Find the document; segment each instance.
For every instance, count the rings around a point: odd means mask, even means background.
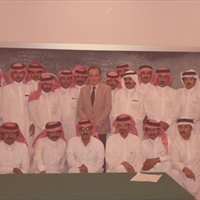
[[[138,173],[129,181],[135,181],[150,182],[157,182],[160,178],[162,175],[163,174],[146,174]]]

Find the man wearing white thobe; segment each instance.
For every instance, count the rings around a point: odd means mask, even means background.
[[[69,139],[75,136],[76,136],[76,125],[78,120],[77,109],[78,96],[79,96],[78,90],[74,88],[72,88],[73,79],[72,72],[69,70],[61,70],[58,74],[57,78],[58,82],[57,84],[57,88],[55,91],[56,95],[57,94],[60,101],[61,111],[61,121],[64,131],[65,137],[69,142]]]
[[[200,138],[199,134],[194,134],[193,131],[194,124],[192,119],[182,118],[177,120],[178,131],[180,136],[175,139],[171,144],[171,158],[173,165],[173,170],[169,173],[172,178],[176,181],[190,193],[197,199],[200,199]]]
[[[112,103],[113,101],[113,97],[116,92],[122,88],[121,83],[121,79],[119,75],[116,71],[110,71],[106,74],[106,78],[105,83],[111,87],[111,91]],[[108,136],[106,137],[108,137],[113,134],[114,130],[112,124],[114,120],[112,117],[111,113],[109,117],[110,119],[111,129],[111,133],[106,135]]]
[[[170,70],[166,68],[159,68],[156,72],[154,83],[156,87],[153,88],[147,91],[145,97],[144,105],[146,116],[150,119],[154,119],[159,122],[162,126],[164,130],[172,139],[176,137],[176,123],[178,111],[178,104],[176,101],[176,94],[177,96],[176,90],[170,87],[172,83],[172,76]]]
[[[138,77],[136,72],[132,71],[127,71],[121,80],[122,85],[122,89],[117,91],[114,95],[111,113],[113,119],[115,119],[119,114],[123,114],[123,113],[131,115],[134,119],[136,123],[136,128],[137,128],[140,139],[144,139],[143,129],[142,131],[143,120],[145,116],[144,107],[144,95],[137,91],[138,81]]]
[[[8,72],[8,78],[11,83],[7,85],[2,88],[2,99],[1,97],[2,104],[1,109],[2,107],[2,117],[4,122],[14,122],[18,124],[21,130],[25,137],[29,147],[31,146],[32,142],[32,136],[31,136],[34,132],[34,127],[31,121],[28,109],[28,100],[31,89],[29,85],[24,82],[26,82],[27,72],[25,65],[21,63],[16,63],[12,64],[10,69]]]
[[[180,73],[181,80],[184,86],[184,88],[178,89],[177,92],[177,101],[180,105],[179,110],[179,118],[186,116],[194,120],[194,133],[195,133],[199,134],[200,126],[200,97],[199,78],[197,72],[191,69],[192,70],[187,70],[183,72]]]
[[[18,174],[29,173],[30,169],[30,162],[28,149],[27,145],[26,140],[22,134],[17,124],[16,123],[8,122],[4,122],[1,127],[0,144],[0,150],[1,154],[0,159],[0,174]]]
[[[60,122],[57,121],[46,123],[45,130],[41,132],[35,140],[33,144],[34,153],[33,157],[32,172],[34,173],[38,173],[42,174],[47,173],[65,173],[66,171],[66,150],[67,144],[66,140],[64,136],[63,128]]]
[[[157,121],[153,120],[147,120],[143,127],[144,129],[145,135],[147,139],[146,139],[142,141],[143,157],[144,161],[142,169],[143,171],[152,172],[164,172],[168,173],[172,168],[172,166],[169,149],[171,142],[171,140],[169,136],[165,133],[164,132],[161,126]]]
[[[139,67],[138,74],[138,80],[139,84],[138,87],[138,91],[140,91],[144,96],[148,90],[152,88],[154,88],[153,82],[154,78],[154,74],[153,69],[151,66],[147,65],[143,65]]]
[[[45,73],[41,75],[37,91],[34,92],[30,95],[29,100],[29,110],[31,117],[32,120],[35,126],[35,131],[34,138],[36,138],[38,134],[42,132],[45,128],[45,126],[48,122],[53,121],[60,121],[61,115],[60,103],[58,97],[54,92],[56,83],[55,82],[54,78],[55,77],[50,74]]]
[[[30,81],[26,82],[31,86],[31,90],[34,91],[36,91],[38,87],[38,85],[40,78],[41,74],[46,72],[45,67],[43,66],[39,63],[35,61],[33,61],[33,62],[27,65],[28,76],[28,80]]]
[[[78,90],[78,94],[80,94],[80,92],[81,88],[87,85],[88,83],[88,70],[86,66],[77,66],[72,70],[73,78],[74,76],[74,80],[73,83],[74,81],[73,87]]]
[[[111,136],[107,139],[106,148],[106,154],[107,172],[140,172],[142,167],[143,159],[142,150],[142,146],[140,138],[137,136],[137,132],[133,118],[129,115],[122,114],[117,117],[113,124],[115,128],[115,134]]]
[[[104,146],[102,142],[98,139],[97,140],[98,136],[96,132],[96,127],[94,123],[89,119],[83,119],[78,122],[77,127],[77,136],[70,139],[68,143],[67,152],[67,159],[69,167],[69,173],[92,173],[103,172],[104,156]]]

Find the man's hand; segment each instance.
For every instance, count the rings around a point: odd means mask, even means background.
[[[160,121],[160,123],[164,130],[165,131],[169,128],[169,124],[165,123],[167,122]]]
[[[88,173],[88,169],[87,168],[84,164],[79,167],[80,173]]]
[[[35,131],[35,127],[34,124],[31,124],[29,128],[29,130],[30,136],[34,135]]]
[[[39,174],[46,174],[46,171],[44,170],[39,172],[41,173]]]
[[[154,165],[156,165],[159,161],[160,163],[160,159],[158,158],[152,158],[150,159],[146,159],[146,160],[143,164],[142,170],[147,171],[154,167]]]
[[[20,169],[16,168],[14,168],[13,171],[14,174],[23,174],[23,173]]]
[[[129,163],[125,161],[121,163],[123,165],[127,171],[128,172],[135,172],[135,171],[132,165],[129,164]]]
[[[194,174],[189,168],[185,167],[183,168],[183,172],[184,172],[186,177],[194,180],[195,182],[195,175]]]

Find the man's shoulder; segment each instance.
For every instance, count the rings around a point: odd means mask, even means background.
[[[68,140],[68,144],[75,143],[81,140],[81,137],[75,136],[73,137]]]

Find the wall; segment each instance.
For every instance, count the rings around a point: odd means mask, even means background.
[[[167,0],[159,1],[142,0],[130,1],[79,1],[16,1],[0,1],[0,19],[1,35],[0,42],[18,42],[41,43],[65,43],[88,44],[107,44],[157,46],[171,46],[194,47],[200,47],[200,42],[199,38],[200,32],[200,1],[171,1]]]

